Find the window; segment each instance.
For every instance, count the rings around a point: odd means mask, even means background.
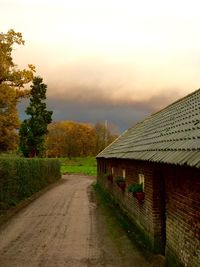
[[[111,174],[114,175],[114,167],[112,167],[111,170]]]
[[[143,185],[143,191],[144,189],[144,185],[145,179],[144,178],[144,174],[139,174],[139,183]]]
[[[125,180],[126,174],[126,170],[124,168],[123,171],[122,175]]]

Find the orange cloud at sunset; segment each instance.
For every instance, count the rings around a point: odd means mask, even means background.
[[[102,106],[96,118],[101,119],[102,107],[109,106],[113,108],[112,116],[118,117],[117,107],[131,108],[127,113],[130,118],[131,110],[141,110],[141,114],[136,116],[133,122],[140,119],[145,115],[159,109],[200,87],[200,64],[199,1],[195,0],[188,1],[184,0],[154,1],[143,0],[139,1],[121,0],[117,1],[77,0],[72,1],[66,0],[51,1],[43,0],[0,0],[1,16],[1,31],[5,32],[11,28],[23,33],[26,43],[24,47],[16,47],[14,56],[16,62],[21,68],[30,63],[36,65],[38,75],[42,76],[48,85],[48,96],[58,115],[64,112],[65,108],[59,112],[59,100],[69,105],[70,101],[80,106]],[[72,119],[66,116],[71,113],[67,110],[65,119]],[[87,116],[81,120],[88,120]],[[107,115],[103,114],[102,120]]]

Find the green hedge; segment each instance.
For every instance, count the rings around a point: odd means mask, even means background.
[[[55,181],[61,178],[60,169],[60,165],[59,160],[55,159],[45,159],[39,158],[29,159],[14,157],[0,157],[0,214],[12,206],[16,205],[20,201],[30,196]]]

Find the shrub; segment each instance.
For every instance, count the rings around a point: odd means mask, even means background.
[[[0,157],[0,213],[12,206],[17,204],[21,200],[26,198],[30,196],[34,193],[40,190],[53,182],[57,180],[61,177],[60,172],[60,165],[59,160],[55,159],[43,159],[37,158],[29,159],[14,157]]]
[[[143,192],[143,184],[141,183],[134,183],[130,185],[129,184],[128,191],[129,192],[135,193],[138,192]]]

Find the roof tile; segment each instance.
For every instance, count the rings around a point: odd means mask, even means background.
[[[200,88],[198,90],[187,96],[179,100],[160,111],[150,116],[143,121],[138,123],[134,126],[126,131],[115,141],[101,152],[97,157],[112,158],[121,158],[142,160],[146,160],[156,162],[162,162],[181,165],[185,164],[190,166],[194,166],[200,169]]]

